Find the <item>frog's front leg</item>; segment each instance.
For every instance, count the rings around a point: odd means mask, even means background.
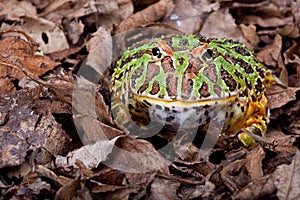
[[[248,116],[243,126],[243,127],[238,135],[239,140],[246,146],[248,146],[256,142],[255,141],[247,132],[250,132],[256,135],[258,135],[264,137],[267,129],[268,121],[268,117],[267,99],[265,95],[262,95],[261,99],[259,101],[253,102],[255,101],[249,102],[249,106],[247,116]]]

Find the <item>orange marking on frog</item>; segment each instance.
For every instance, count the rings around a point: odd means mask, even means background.
[[[159,42],[158,45],[159,48],[163,49],[163,52],[164,50],[167,54],[168,55],[173,58],[174,56],[172,49],[168,46],[166,42],[162,40],[162,41]]]
[[[203,43],[203,45],[201,46],[199,46],[195,48],[191,51],[191,54],[195,57],[199,55],[200,55],[201,51],[202,52],[209,47],[208,43]]]

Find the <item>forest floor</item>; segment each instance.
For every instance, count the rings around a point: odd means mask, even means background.
[[[74,1],[68,0],[43,1],[33,0],[20,1],[16,0],[0,1],[0,56],[0,199],[197,199],[300,199],[300,138],[300,0],[216,0],[85,0]],[[226,140],[235,137],[222,135],[212,147],[193,144],[164,143],[163,136],[170,134],[165,130],[160,131],[158,138],[137,137],[126,133],[119,128],[111,116],[110,103],[110,90],[113,68],[112,61],[116,60],[130,43],[138,41],[143,37],[158,33],[179,32],[189,34],[199,34],[212,38],[229,38],[244,44],[255,53],[259,60],[280,79],[281,84],[275,84],[266,90],[270,117],[266,137],[260,137],[254,146],[232,145]],[[170,152],[162,153],[161,149],[163,145],[170,147]],[[167,162],[168,155],[172,157],[172,162]]]

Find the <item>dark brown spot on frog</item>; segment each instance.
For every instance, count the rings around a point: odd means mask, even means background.
[[[152,95],[154,95],[158,93],[160,89],[160,86],[158,81],[154,81],[152,87],[152,89],[149,93]]]
[[[231,125],[229,123],[227,126],[227,130],[230,130]]]
[[[180,42],[180,46],[188,46],[189,43],[187,39],[181,39]]]
[[[200,116],[198,123],[201,124],[202,120],[202,118]]]
[[[162,106],[158,105],[154,106],[157,108],[155,109],[162,110]]]
[[[234,49],[236,52],[244,56],[251,56],[249,52],[247,51],[245,47],[241,46],[235,46]]]
[[[190,78],[186,76],[184,76],[182,82],[181,98],[184,100],[186,100],[190,98],[191,96],[191,95],[193,88],[193,80]]]
[[[143,102],[141,102],[140,105],[142,108],[147,108],[150,107]]]
[[[233,118],[234,116],[234,112],[231,112],[230,114],[230,118]]]
[[[149,62],[147,68],[146,78],[143,84],[140,88],[136,88],[138,93],[141,93],[145,91],[149,86],[150,81],[157,75],[159,74],[159,66],[158,66],[153,62]],[[136,79],[133,77],[131,78],[134,80]],[[152,91],[153,89],[154,85],[153,87],[152,85]],[[136,81],[131,81],[134,82]],[[135,77],[137,78],[139,77]],[[152,92],[154,92],[153,90]],[[154,94],[156,94],[155,92]]]
[[[178,77],[172,76],[171,74],[167,74],[166,80],[167,84],[167,89],[166,87],[168,95],[168,96],[173,99],[176,98],[177,94],[177,87]]]
[[[263,69],[258,66],[256,66],[256,70],[259,74],[259,75],[263,80],[265,78],[265,74],[263,73],[265,73]]]
[[[190,73],[191,74],[198,74],[198,72],[199,72],[202,67],[203,69],[204,64],[202,61],[197,58],[192,58],[189,60],[189,64],[184,73],[186,74]]]
[[[251,82],[247,81],[249,80],[245,78],[246,87],[250,89],[252,88],[252,86]]]
[[[183,108],[183,112],[187,112],[188,110],[188,108]]]
[[[214,91],[220,98],[222,94],[222,89],[218,84],[214,84],[213,88],[214,86]]]
[[[210,108],[210,105],[204,105],[203,108],[205,109]]]
[[[251,96],[252,102],[256,102],[257,100],[257,98],[253,95]]]
[[[209,115],[209,111],[207,110],[205,110],[204,115],[207,116]]]
[[[137,109],[134,109],[135,113],[141,113],[141,110]]]
[[[171,108],[165,107],[165,111],[167,111],[167,112],[171,110],[169,109]]]
[[[245,72],[245,73],[250,74],[254,72],[253,68],[250,66],[252,65],[250,65],[246,62],[242,62],[242,65],[240,65],[244,68]]]
[[[218,82],[217,81],[217,73],[216,68],[214,64],[212,64],[210,65],[203,70],[203,74],[214,83]]]
[[[199,90],[200,96],[205,98],[210,96],[209,88],[207,83],[204,82],[204,84],[203,82]]]
[[[134,106],[132,104],[128,104],[128,106],[129,110],[135,109],[134,108]]]
[[[244,106],[241,106],[241,111],[244,112],[245,110]]]
[[[166,119],[167,122],[170,122],[174,120],[176,118],[173,116],[168,116]]]
[[[164,72],[166,73],[171,72],[175,72],[175,68],[174,68],[172,60],[170,56],[165,56],[161,61],[162,67]]]
[[[226,70],[222,70],[221,72],[222,80],[224,80],[225,83],[228,87],[230,91],[234,91],[236,88],[237,84],[235,80],[233,78]]]
[[[243,97],[248,96],[248,89],[243,89],[245,90],[239,93],[239,97]]]
[[[256,91],[257,92],[261,92],[263,88],[263,84],[261,80],[261,79],[258,78],[256,81],[255,87]]]
[[[151,106],[153,105],[146,100],[143,100],[144,103],[149,106]]]
[[[143,84],[137,91],[138,94],[140,94],[146,90],[148,88],[149,84]]]
[[[178,58],[179,65],[183,65],[184,61],[184,58],[180,57],[181,58]]]
[[[234,72],[236,76],[240,79],[244,78],[243,77],[241,73],[236,70],[235,72]]]
[[[192,107],[192,110],[193,108],[196,112],[196,113],[200,112],[200,108],[196,106]]]
[[[172,60],[170,56],[167,56],[163,58],[161,62],[162,62],[162,68],[165,73],[167,86],[167,91],[168,95],[171,99],[175,99],[177,95],[177,79],[178,79],[176,75],[176,71],[173,65]]]

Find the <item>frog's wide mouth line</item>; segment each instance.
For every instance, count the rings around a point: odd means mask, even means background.
[[[160,99],[147,96],[139,95],[132,93],[133,97],[141,101],[146,101],[152,104],[157,105],[177,106],[190,107],[197,105],[211,105],[224,104],[230,102],[234,100],[238,97],[238,94],[233,95],[228,97],[221,98],[207,99],[203,99],[195,101],[176,100]]]

